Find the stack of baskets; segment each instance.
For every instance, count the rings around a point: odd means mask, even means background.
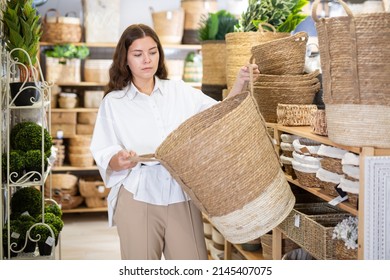
[[[69,139],[70,143],[69,144],[69,155],[68,153],[70,164],[71,166],[80,167],[90,167],[94,165],[94,160],[92,155],[89,149],[91,141],[91,136],[77,136]]]
[[[323,192],[331,196],[336,197],[340,195],[336,188],[340,184],[340,180],[344,177],[342,167],[341,161],[343,157],[347,152],[347,151],[343,149],[322,144],[318,150],[317,154],[322,157],[321,164],[321,168],[317,171],[316,176],[319,180],[319,185],[323,190]]]
[[[53,145],[56,150],[56,158],[53,164],[55,167],[63,166],[64,161],[65,157],[65,145],[63,145],[63,139],[54,139],[52,140],[54,145]]]
[[[83,203],[84,199],[79,194],[78,187],[77,189],[78,177],[71,174],[63,173],[65,174],[52,174],[45,182],[45,197],[52,198],[60,205],[62,209],[72,209],[77,207]]]
[[[105,187],[104,182],[100,180],[96,179],[80,179],[79,182],[79,187],[80,193],[85,199],[86,206],[90,208],[105,207],[107,206],[107,197],[109,193],[109,189]]]
[[[95,122],[97,117],[97,112],[78,112],[77,116],[77,120],[76,131],[77,135],[92,135],[94,127]]]
[[[300,184],[306,187],[320,187],[320,180],[316,176],[317,171],[320,169],[321,165],[320,166],[321,157],[318,156],[318,150],[321,144],[315,141],[308,139],[304,138],[294,139],[293,144],[294,149],[293,156],[292,165],[298,181]]]
[[[293,154],[294,149],[293,144],[292,144],[294,140],[300,138],[299,136],[283,133],[285,134],[281,134],[281,140],[280,144],[281,152],[280,159],[283,166],[284,172],[289,175],[293,178],[295,178],[295,174],[294,170],[292,166]]]
[[[348,202],[358,209],[358,203],[360,184],[360,162],[359,155],[349,152],[343,156],[341,161],[342,165],[342,169],[344,176],[340,182],[339,188],[346,192],[348,196]]]
[[[254,95],[260,110],[264,117],[265,121],[273,123],[279,122],[285,125],[310,125],[312,114],[317,108],[313,103],[315,95],[321,88],[320,80],[316,77],[320,74],[318,70],[308,74],[304,73],[306,46],[308,36],[306,32],[299,32],[293,35],[263,43],[252,47],[252,56],[258,65],[261,74],[258,79],[254,84]],[[278,105],[281,104],[279,110],[278,115]]]

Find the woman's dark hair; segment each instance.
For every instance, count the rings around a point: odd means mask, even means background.
[[[110,92],[114,90],[120,90],[127,86],[132,81],[133,77],[131,72],[127,64],[127,54],[129,48],[135,40],[149,36],[156,42],[159,53],[159,61],[157,70],[155,75],[161,79],[167,79],[167,70],[165,65],[165,61],[163,48],[159,39],[157,35],[153,29],[146,25],[142,24],[133,24],[126,28],[118,42],[113,58],[113,62],[109,70],[109,82],[105,90],[105,95]]]

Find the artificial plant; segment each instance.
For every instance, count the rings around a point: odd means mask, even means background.
[[[234,32],[234,26],[239,22],[234,15],[230,13],[225,10],[221,10],[215,13],[210,13],[206,16],[205,14],[201,19],[199,26],[198,32],[198,36],[200,41],[213,40],[225,40],[225,36],[227,33]]]

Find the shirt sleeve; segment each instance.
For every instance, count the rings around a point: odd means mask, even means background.
[[[130,171],[131,170],[114,171],[110,169],[109,164],[112,157],[119,151],[123,149],[123,147],[120,142],[115,131],[115,125],[113,121],[110,117],[110,111],[107,100],[104,100],[99,109],[91,141],[90,150],[93,156],[102,178],[107,188],[110,188],[121,183],[126,178]]]

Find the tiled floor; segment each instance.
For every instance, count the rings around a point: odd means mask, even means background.
[[[117,235],[117,231],[115,227],[108,227],[107,214],[105,211],[100,213],[89,213],[63,214],[64,227],[61,233],[60,243],[57,249],[56,256],[57,259],[68,260],[120,260],[120,254],[119,239]]]

